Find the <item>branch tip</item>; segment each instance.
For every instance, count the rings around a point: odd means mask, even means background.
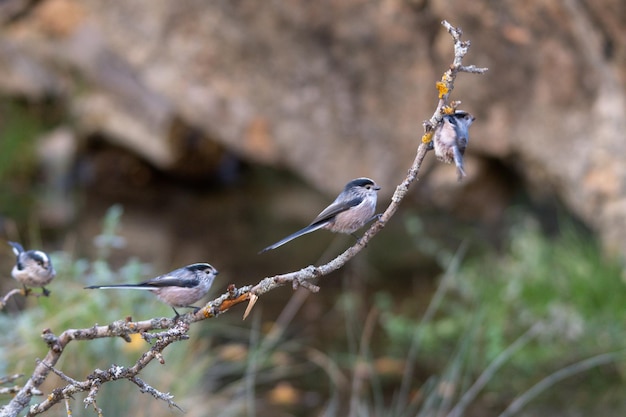
[[[364,248],[367,244],[387,223],[380,221],[373,224],[360,240],[330,261],[320,266],[310,266],[300,270],[266,278],[254,285],[238,288],[233,284],[229,285],[226,293],[208,303],[197,311],[185,314],[183,320],[175,321],[168,318],[157,318],[134,323],[130,316],[106,326],[95,326],[84,329],[67,329],[58,338],[48,328],[42,335],[50,349],[42,364],[38,365],[28,381],[11,401],[11,407],[19,412],[27,408],[32,396],[41,392],[37,389],[45,380],[49,372],[57,373],[54,367],[67,344],[74,340],[88,340],[107,337],[121,337],[128,341],[130,334],[139,333],[146,341],[151,342],[156,339],[156,343],[129,368],[117,367],[102,371],[97,369],[83,381],[76,381],[67,376],[67,380],[75,381],[71,385],[80,387],[76,389],[66,385],[63,395],[52,396],[47,400],[30,407],[29,415],[41,414],[73,392],[88,392],[84,402],[85,406],[92,406],[99,416],[103,411],[97,406],[96,397],[102,384],[117,379],[127,379],[139,386],[141,390],[167,402],[171,406],[183,411],[173,400],[171,395],[154,389],[139,378],[138,374],[154,359],[164,364],[162,352],[171,343],[188,338],[189,325],[194,322],[215,317],[240,303],[248,301],[244,319],[249,315],[260,295],[290,282],[295,289],[301,286],[316,294],[321,288],[311,282],[312,279],[327,275],[341,268]],[[454,112],[455,102],[448,104],[448,99],[453,89],[456,76],[459,72],[484,73],[488,68],[479,68],[473,65],[463,66],[462,61],[470,46],[470,41],[460,41],[463,31],[444,20],[442,24],[454,39],[454,62],[436,85],[439,101],[432,117],[424,123],[424,133],[413,162],[401,184],[397,186],[389,205],[382,216],[386,221],[393,216],[412,185],[416,180],[427,152],[433,148],[433,132],[443,117],[442,110],[451,108]],[[22,293],[27,296],[32,293],[28,290],[13,290],[12,294]],[[0,309],[5,307],[7,296],[0,301]],[[165,331],[158,333],[148,332],[161,329]],[[42,296],[38,292],[32,296]]]
[[[249,315],[252,309],[256,303],[259,298],[259,296],[253,293],[250,293],[249,300],[249,302],[247,306],[243,316],[243,320],[245,320]]]

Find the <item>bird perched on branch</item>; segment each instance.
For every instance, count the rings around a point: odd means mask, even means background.
[[[438,159],[447,163],[455,163],[457,170],[457,176],[459,181],[466,176],[464,169],[463,156],[469,140],[469,127],[476,118],[470,114],[461,110],[457,110],[452,114],[444,115],[442,121],[438,126],[435,131],[433,139],[435,153]]]
[[[16,263],[12,270],[12,276],[24,286],[24,290],[28,291],[27,287],[41,287],[44,296],[49,296],[50,292],[44,287],[51,282],[56,275],[56,273],[49,257],[45,252],[38,250],[31,250],[25,251],[21,244],[14,242],[8,242],[17,258]]]
[[[375,218],[375,212],[377,200],[377,192],[381,189],[374,181],[368,178],[357,178],[347,183],[343,190],[333,202],[325,209],[306,227],[263,249],[260,253],[274,249],[283,245],[288,242],[301,236],[319,229],[324,229],[340,233],[351,234],[362,227],[367,223]]]
[[[191,305],[203,298],[209,291],[218,272],[213,266],[207,263],[195,263],[178,269],[137,284],[129,284],[97,285],[85,287],[85,289],[123,289],[146,290],[153,292],[159,299],[172,308],[178,318],[179,314],[175,307],[193,308],[196,312],[199,308]]]

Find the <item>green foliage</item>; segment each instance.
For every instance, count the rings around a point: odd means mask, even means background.
[[[28,297],[26,308],[18,313],[0,314],[0,375],[19,373],[30,375],[35,365],[34,358],[44,358],[47,348],[41,339],[41,330],[48,328],[57,335],[66,329],[91,327],[95,324],[105,324],[131,316],[135,320],[142,320],[161,315],[170,317],[174,314],[169,307],[159,302],[150,294],[142,291],[84,290],[84,286],[97,283],[124,282],[138,282],[148,277],[151,273],[149,266],[133,258],[117,270],[108,259],[110,253],[124,245],[124,240],[118,233],[122,211],[121,206],[113,206],[104,218],[103,233],[93,240],[98,249],[97,260],[73,259],[68,253],[52,253],[51,257],[58,275],[49,287],[52,292],[50,297]],[[195,325],[190,331],[192,342],[177,342],[164,352],[165,366],[159,365],[156,361],[143,371],[141,377],[159,390],[176,393],[175,401],[180,401],[190,392],[194,392],[207,368],[211,356],[206,354],[208,341],[196,338],[198,330]],[[81,380],[97,368],[103,369],[113,365],[131,366],[151,346],[138,335],[133,335],[132,342],[128,343],[120,338],[108,338],[70,343],[56,366],[70,377]],[[97,401],[107,415],[127,415],[129,410],[152,409],[154,415],[169,415],[167,406],[148,395],[141,395],[135,385],[128,381],[120,381],[104,385]],[[73,403],[73,415],[93,415],[93,410],[84,410],[79,397]],[[49,379],[57,387],[66,383],[51,375]]]
[[[30,186],[28,179],[34,175],[36,168],[35,141],[38,134],[44,129],[41,120],[20,108],[16,104],[0,101],[0,206],[5,217],[16,219],[22,219],[34,202],[32,195],[26,191]]]
[[[24,111],[14,104],[0,102],[0,141],[0,180],[10,176],[13,177],[20,177],[31,174],[35,166],[35,156],[34,151],[36,148],[33,143],[37,136],[43,129],[43,127],[39,118],[30,116],[29,113]]]
[[[229,314],[191,329],[191,340],[171,345],[164,353],[164,367],[155,362],[143,371],[140,377],[159,390],[172,392],[183,408],[200,413],[209,404],[229,415],[253,414],[256,407],[264,412],[309,409],[302,392],[317,392],[317,407],[327,407],[325,415],[346,415],[347,404],[363,414],[396,416],[415,415],[444,415],[464,397],[480,373],[491,368],[488,379],[499,400],[524,391],[535,381],[575,361],[600,353],[621,349],[625,298],[619,265],[603,258],[595,243],[569,226],[557,238],[548,239],[535,224],[527,220],[511,231],[509,247],[501,253],[492,252],[477,258],[464,259],[464,249],[456,255],[439,250],[436,257],[446,270],[428,306],[416,306],[409,296],[399,300],[385,291],[375,295],[373,308],[367,297],[348,288],[341,292],[325,316],[334,331],[321,350],[290,322],[299,306],[296,295],[284,306],[286,312],[265,332],[261,330],[260,305],[246,323],[228,324]],[[50,328],[56,335],[67,328],[83,328],[132,316],[135,320],[172,314],[170,309],[145,292],[82,289],[86,285],[116,282],[137,282],[154,274],[147,265],[131,258],[119,268],[111,263],[111,255],[126,244],[120,233],[123,208],[114,205],[105,216],[101,234],[95,237],[96,259],[74,259],[67,253],[51,254],[58,273],[49,298],[27,298],[27,307],[22,313],[0,314],[0,374],[32,373],[35,358],[44,356],[47,350],[40,338],[41,329]],[[131,366],[150,346],[138,336],[129,344],[119,338],[70,343],[56,367],[68,375],[81,380],[94,369],[114,365]],[[126,380],[104,385],[97,401],[107,415],[127,415],[130,410],[144,410],[151,415],[166,415],[170,412],[164,404],[138,392],[136,387]],[[278,394],[280,385],[292,387],[296,396],[287,405],[267,403],[270,394]],[[587,388],[601,390],[607,386],[606,371],[586,372]],[[74,415],[92,415],[94,411],[82,409],[79,396],[73,402]],[[45,390],[66,384],[51,375]],[[435,254],[436,243],[425,238],[419,241]],[[523,333],[527,336],[517,350],[510,347]],[[211,391],[211,396],[200,398],[198,387]],[[540,322],[539,335],[525,333]],[[420,222],[411,223],[414,232],[420,232]],[[503,362],[503,366],[493,367],[494,360]],[[219,346],[210,346],[219,337]]]
[[[525,368],[569,362],[577,358],[599,352],[615,350],[624,347],[623,334],[617,330],[626,318],[626,293],[621,276],[621,268],[617,262],[605,259],[595,243],[571,227],[565,226],[559,237],[550,240],[542,235],[535,224],[527,220],[512,230],[509,253],[493,257],[487,262],[469,262],[457,288],[462,289],[463,298],[484,310],[487,318],[485,340],[487,347],[485,358],[489,361],[522,329],[539,320],[546,325],[536,346],[516,357],[515,362]]]
[[[444,284],[446,294],[433,319],[423,323],[406,314],[397,314],[388,294],[378,294],[376,304],[383,312],[382,325],[391,341],[394,355],[404,351],[417,333],[421,356],[440,367],[446,365],[476,318],[481,317],[473,345],[469,370],[474,376],[484,369],[534,323],[541,323],[540,331],[534,341],[512,356],[505,371],[495,376],[494,380],[499,388],[518,392],[528,384],[528,378],[535,379],[578,360],[600,353],[624,349],[623,324],[626,320],[626,293],[619,263],[605,258],[596,242],[573,226],[563,225],[559,236],[550,238],[542,234],[537,224],[529,219],[524,219],[510,231],[510,245],[502,252],[493,251],[483,256],[468,259]],[[604,383],[611,383],[603,374]],[[447,254],[440,259],[451,259]]]

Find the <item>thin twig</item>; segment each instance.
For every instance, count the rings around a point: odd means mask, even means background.
[[[62,379],[70,384],[78,385],[82,384],[80,382],[66,375],[62,372],[40,360],[35,361],[39,364],[41,364],[46,367],[51,371]]]
[[[233,285],[229,286],[227,292],[204,306],[196,312],[190,312],[175,319],[159,318],[137,322],[130,320],[120,320],[105,326],[95,326],[84,329],[68,329],[57,337],[49,330],[45,330],[42,337],[50,349],[47,355],[36,367],[32,375],[11,401],[0,410],[0,417],[15,417],[30,404],[31,398],[45,380],[59,359],[68,343],[75,340],[89,340],[107,337],[120,337],[129,342],[131,334],[142,333],[146,340],[157,340],[150,350],[143,355],[133,367],[127,368],[113,366],[105,371],[97,370],[84,381],[76,381],[80,384],[71,384],[60,390],[54,390],[45,401],[30,407],[28,416],[40,414],[73,393],[73,390],[80,388],[80,392],[89,392],[84,401],[86,405],[92,404],[99,416],[103,411],[97,407],[95,399],[101,385],[106,382],[122,378],[131,379],[135,378],[141,369],[154,359],[162,360],[161,351],[172,342],[186,338],[189,324],[209,318],[217,317],[235,305],[249,301],[252,295],[259,296],[283,285],[290,284],[295,288],[301,286],[313,292],[319,291],[319,287],[310,281],[329,274],[342,267],[362,250],[376,234],[380,232],[395,213],[411,186],[416,180],[424,159],[431,146],[432,131],[441,120],[443,110],[448,104],[448,100],[457,72],[483,73],[487,69],[470,66],[463,66],[461,62],[471,43],[460,41],[461,31],[445,21],[441,22],[451,34],[455,42],[455,61],[437,86],[439,90],[439,103],[432,119],[424,124],[425,134],[404,180],[397,187],[386,210],[357,243],[326,264],[318,266],[309,266],[298,271],[267,277],[263,279],[255,285],[237,288]],[[155,336],[148,336],[147,333],[154,330],[166,330]],[[177,327],[181,322],[187,326],[183,328]]]
[[[27,416],[33,416],[43,413],[57,403],[79,392],[88,392],[87,396],[83,402],[87,405],[93,405],[97,412],[102,412],[97,406],[95,399],[101,385],[106,382],[123,379],[128,379],[137,384],[134,378],[154,359],[162,361],[161,352],[170,344],[176,341],[184,340],[188,337],[189,323],[184,321],[163,318],[139,322],[134,322],[126,320],[115,322],[107,326],[96,326],[86,329],[74,329],[66,331],[58,337],[54,336],[50,331],[44,331],[44,338],[50,347],[50,351],[44,360],[38,362],[35,372],[24,388],[15,396],[23,395],[20,399],[29,397],[28,386],[34,386],[37,382],[41,383],[50,371],[56,374],[68,383],[65,387],[54,389],[43,402],[31,406]],[[114,365],[105,370],[96,369],[85,381],[78,381],[67,376],[53,367],[52,363],[56,363],[67,343],[73,340],[89,340],[105,337],[117,337],[130,334],[143,332],[150,328],[166,328],[167,325],[172,326],[169,330],[161,334],[149,351],[145,352],[131,368]],[[145,384],[146,391],[156,397],[165,401],[170,405],[179,408],[172,400],[170,394],[164,394]],[[10,405],[13,401],[0,411],[0,416],[8,415]],[[34,375],[39,377],[36,381]]]
[[[31,296],[36,298],[41,297],[48,297],[45,293],[33,291],[33,288],[17,288],[10,291],[4,296],[0,300],[0,310],[4,309],[9,299],[18,294],[24,296],[22,297],[27,297]]]
[[[249,290],[256,295],[261,295],[278,287],[296,281],[300,283],[316,279],[329,274],[342,267],[362,250],[377,233],[381,231],[389,220],[396,212],[401,202],[408,192],[409,187],[416,179],[418,173],[429,147],[424,144],[420,144],[415,159],[404,180],[401,184],[397,186],[391,200],[391,203],[377,221],[370,227],[359,241],[334,259],[323,265],[317,266],[312,265],[297,271],[265,278]]]
[[[0,385],[1,385],[14,382],[16,380],[24,376],[23,374],[12,374],[14,375],[9,375],[1,377],[0,378]]]
[[[157,399],[165,401],[169,406],[177,409],[182,412],[185,411],[173,401],[173,396],[169,393],[163,393],[157,390],[138,377],[136,376],[128,379],[137,385],[143,393],[148,393]]]
[[[0,385],[3,385],[11,383],[20,378],[24,376],[23,374],[15,374],[11,375],[0,377]],[[0,388],[0,395],[13,394],[17,393],[22,388],[16,385],[12,387],[6,387]]]
[[[64,399],[66,410],[66,415],[69,417],[71,417],[73,413],[71,409],[70,398],[68,397]]]
[[[14,387],[6,387],[0,388],[0,395],[11,395],[15,394],[20,391],[21,387],[17,386],[12,386]]]
[[[21,289],[14,289],[10,291],[0,300],[0,310],[4,309],[9,299],[15,295],[20,294],[24,294],[24,291]]]

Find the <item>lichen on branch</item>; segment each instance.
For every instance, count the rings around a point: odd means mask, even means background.
[[[257,300],[264,294],[284,285],[291,284],[294,289],[302,286],[313,292],[319,291],[320,287],[312,282],[341,268],[364,248],[376,234],[380,232],[395,213],[408,192],[410,187],[416,180],[427,152],[432,149],[433,132],[446,112],[454,111],[459,102],[448,102],[457,75],[462,72],[482,74],[488,69],[462,65],[462,61],[470,47],[470,41],[461,41],[462,31],[443,20],[442,24],[454,40],[454,61],[436,84],[439,102],[431,118],[424,123],[424,133],[418,146],[415,158],[404,179],[396,188],[387,208],[356,243],[327,263],[317,266],[308,266],[300,270],[267,277],[255,284],[237,288],[231,284],[226,292],[196,311],[175,318],[158,318],[137,322],[130,319],[120,320],[104,326],[95,326],[83,329],[68,329],[58,337],[47,328],[41,336],[50,349],[44,359],[38,362],[33,373],[8,404],[0,409],[0,417],[14,417],[29,406],[33,395],[39,393],[39,388],[52,371],[68,384],[53,390],[43,401],[30,407],[27,416],[33,416],[43,413],[59,402],[65,401],[69,416],[70,411],[68,400],[76,393],[87,392],[84,403],[93,407],[99,415],[103,412],[96,405],[96,397],[102,385],[113,380],[126,379],[138,386],[141,392],[147,392],[171,406],[178,408],[170,394],[161,392],[152,387],[138,377],[142,369],[155,359],[163,364],[162,351],[173,342],[187,339],[189,327],[192,323],[216,317],[238,304],[250,302],[246,315]],[[81,381],[73,379],[54,368],[69,342],[91,340],[99,338],[118,337],[130,342],[130,334],[142,334],[145,340],[153,345],[130,367],[112,365],[103,371],[98,369]],[[157,333],[148,333],[157,330],[163,330]],[[3,301],[14,295],[10,294]]]

